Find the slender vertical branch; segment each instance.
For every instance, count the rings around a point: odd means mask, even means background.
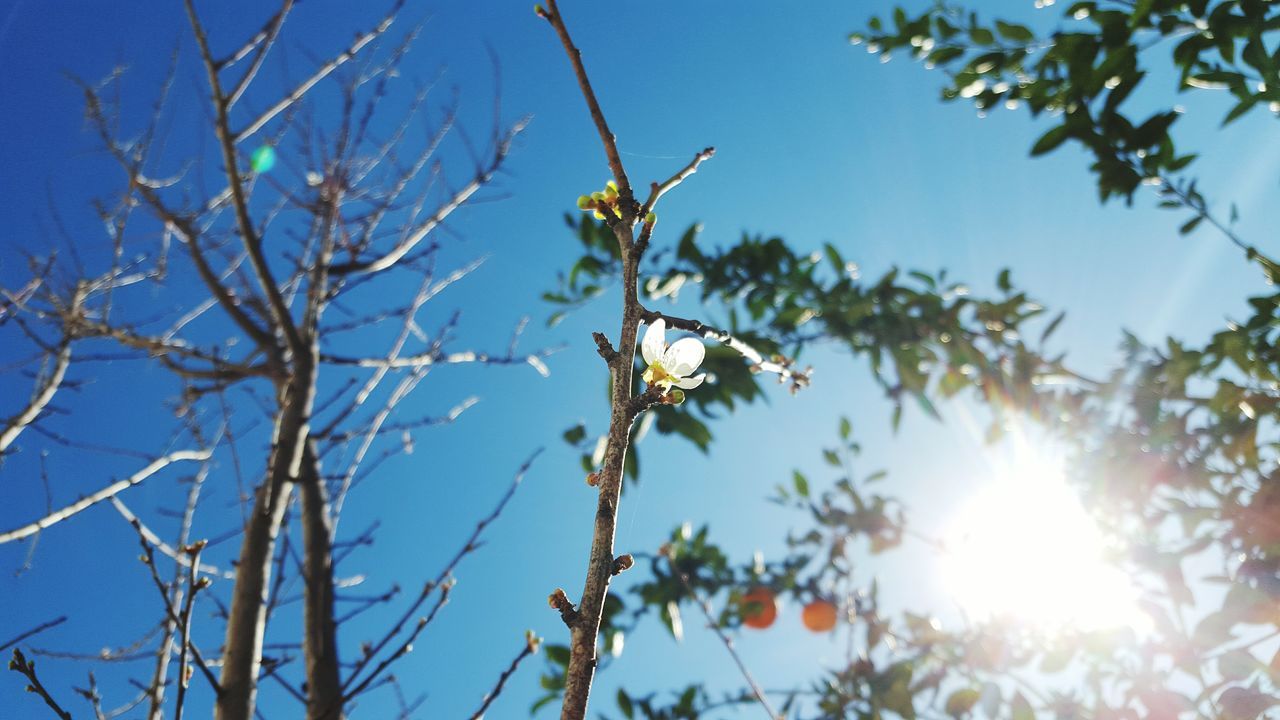
[[[623,219],[629,221],[634,219],[636,215],[634,208],[629,206],[634,205],[634,195],[616,145],[616,138],[609,128],[608,124],[594,92],[581,57],[581,52],[574,43],[560,13],[556,0],[548,0],[547,9],[540,14],[551,23],[568,55],[580,88],[603,145],[610,168],[619,187],[619,193],[624,200]]]
[[[599,134],[619,191],[618,216],[606,220],[618,242],[622,272],[622,305],[618,344],[615,349],[602,333],[595,336],[599,353],[608,366],[611,380],[610,419],[602,468],[594,475],[598,491],[598,500],[586,577],[580,601],[575,609],[561,589],[551,595],[552,604],[570,629],[570,659],[566,674],[561,720],[584,720],[597,662],[596,649],[603,609],[611,579],[616,573],[614,547],[622,483],[632,424],[637,417],[662,398],[663,389],[655,386],[640,395],[633,395],[633,373],[639,327],[646,314],[637,297],[638,269],[653,229],[653,222],[642,223],[639,241],[634,235],[638,220],[645,219],[632,191],[613,136],[591,86],[579,51],[572,39],[555,0],[548,0],[548,8],[537,7],[537,13],[553,26],[567,54]],[[709,148],[696,155],[693,161],[665,183],[655,183],[646,208],[652,208],[660,196],[694,172],[714,151]]]
[[[183,549],[192,558],[188,573],[186,597],[179,620],[180,637],[178,686],[173,720],[181,720],[191,673],[189,662],[191,643],[191,621],[196,595],[202,587],[207,587],[209,582],[206,578],[198,578],[199,556],[206,544],[203,540]]]

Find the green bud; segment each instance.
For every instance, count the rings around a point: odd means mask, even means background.
[[[546,15],[546,11],[541,4],[535,4],[534,11],[537,16],[541,17]]]
[[[657,218],[656,213],[650,211],[645,217],[644,222],[649,225],[653,225],[656,224]]]
[[[685,394],[683,390],[678,388],[672,388],[667,395],[669,404],[677,405],[683,403],[685,400]]]
[[[577,207],[582,210],[586,210],[590,208],[593,203],[592,198],[586,195],[581,195],[577,200]]]

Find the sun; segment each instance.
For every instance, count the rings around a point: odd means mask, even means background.
[[[1138,589],[1124,572],[1107,560],[1108,541],[1066,480],[1062,454],[1047,444],[1033,444],[1017,438],[994,450],[990,458],[991,475],[968,501],[958,508],[944,537],[943,573],[946,586],[965,613],[973,620],[1012,620],[1047,632],[1104,630],[1125,627],[1140,629],[1151,621],[1138,607]]]

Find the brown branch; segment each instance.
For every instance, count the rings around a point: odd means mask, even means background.
[[[13,646],[26,639],[46,630],[59,625],[67,620],[67,616],[61,616],[53,620],[48,621],[22,633],[6,642],[0,645],[0,652],[4,651]]]
[[[25,676],[28,680],[27,690],[39,695],[54,713],[63,720],[71,720],[72,716],[59,705],[48,692],[36,675],[34,661],[28,661],[19,648],[13,648],[13,658],[9,664],[9,669]]]
[[[185,632],[186,625],[182,616],[171,601],[166,585],[160,577],[155,563],[154,550],[141,531],[139,524],[135,523],[134,528],[138,533],[140,543],[143,549],[143,555],[139,558],[148,568],[151,578],[161,597],[167,617],[183,634],[192,657],[217,696],[221,696],[223,692],[222,686],[209,668],[207,663],[196,645],[190,641],[189,634]],[[190,571],[193,577],[197,572],[198,558],[194,558]],[[200,549],[205,545],[201,540]]]
[[[305,583],[304,612],[305,633],[303,646],[305,670],[307,681],[307,720],[336,720],[342,716],[342,698],[336,622],[334,616],[334,583],[332,541],[332,525],[327,487],[323,479],[313,441],[309,440],[299,481],[302,509],[301,515],[304,547],[303,578]]]
[[[489,707],[500,694],[506,682],[515,672],[522,661],[537,652],[541,641],[530,631],[526,636],[525,644],[510,664],[500,675],[493,689],[486,694],[479,709],[470,716],[470,720],[481,720]]]
[[[0,534],[0,544],[22,539],[36,533],[68,518],[141,482],[172,463],[187,460],[207,460],[213,452],[206,449],[177,451],[158,458],[137,472],[54,512],[36,521]]]
[[[622,220],[628,224],[636,218],[635,198],[617,148],[616,138],[609,128],[605,117],[600,107],[581,58],[581,51],[575,46],[558,8],[556,0],[548,0],[547,9],[540,13],[554,28],[570,60],[582,94],[587,104],[590,114],[598,132],[607,157],[609,166],[619,187],[619,194],[622,200],[620,206],[623,212]]]
[[[150,698],[148,720],[164,720],[164,696],[173,648],[173,638],[178,626],[166,616],[161,625],[162,637],[157,649],[151,684],[146,693]],[[118,498],[112,498],[112,504],[134,527],[142,536],[171,557],[176,560],[172,584],[173,588],[171,604],[175,604],[181,596],[180,582],[185,569],[194,568],[202,572],[207,572],[204,565],[186,553],[171,550],[167,552],[158,537],[148,538],[149,530],[131,513]],[[212,465],[207,461],[193,478],[189,488],[176,541],[178,549],[187,546],[202,488]],[[211,445],[216,446],[221,440],[221,434]]]
[[[485,529],[499,517],[521,483],[533,463],[543,450],[539,448],[520,466],[507,490],[490,513],[479,521],[471,534],[434,580],[426,582],[418,597],[388,631],[356,664],[343,686],[345,699],[349,699],[370,683],[375,675],[390,663],[385,660],[372,675],[350,692],[345,691],[368,664],[400,632],[411,617],[438,586],[447,595],[450,578],[461,560],[481,546],[480,539]],[[418,628],[413,635],[421,631],[422,620]],[[435,615],[434,609],[426,621]],[[442,604],[439,600],[436,609]]]
[[[207,543],[202,540],[182,549],[190,556],[187,591],[182,612],[178,619],[178,625],[180,632],[179,671],[178,684],[174,715],[174,720],[181,720],[191,671],[189,664],[189,657],[193,647],[190,638],[191,621],[196,593],[210,584],[208,578],[198,578],[199,555]]]
[[[110,125],[102,111],[102,104],[95,88],[82,84],[86,100],[86,110],[98,131],[100,138],[105,146],[126,173],[131,186],[152,209],[154,213],[181,237],[188,249],[198,274],[230,318],[263,350],[271,354],[275,347],[275,339],[251,318],[241,306],[241,302],[220,280],[208,262],[199,244],[200,232],[190,219],[168,208],[151,185],[145,182],[138,167],[112,138]]]
[[[277,328],[284,336],[291,350],[298,356],[306,351],[305,344],[294,322],[262,249],[262,242],[249,214],[236,148],[236,140],[230,128],[228,100],[222,89],[217,64],[210,51],[207,36],[194,8],[193,0],[185,0],[186,11],[205,66],[215,112],[214,123],[230,191],[233,211],[242,241],[248,254],[251,266],[270,307],[272,316]]]
[[[346,683],[343,687],[342,701],[348,701],[368,689],[387,667],[413,650],[413,644],[418,636],[434,619],[441,608],[448,603],[455,582],[451,579],[447,579],[441,586],[441,592],[430,612],[424,617],[420,617],[413,630],[406,639],[392,654],[382,660],[370,673],[365,679],[349,691],[345,691]],[[355,678],[354,674],[348,678],[347,685]],[[370,658],[374,655],[370,653],[366,658]]]

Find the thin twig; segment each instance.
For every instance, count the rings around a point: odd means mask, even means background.
[[[599,104],[582,61],[581,52],[575,45],[559,11],[556,0],[548,0],[548,9],[541,14],[554,28],[570,60],[582,94],[588,106],[589,111],[604,147],[609,166],[619,187],[619,195],[628,202],[634,204],[634,195],[617,148],[615,136],[611,131]],[[626,216],[633,214],[634,209],[624,207],[624,219],[633,219]]]
[[[522,661],[538,651],[540,640],[531,632],[526,635],[525,644],[507,668],[502,672],[493,688],[485,696],[479,709],[470,716],[470,720],[481,720],[489,707],[497,698],[503,689],[506,682],[515,672]]]
[[[61,624],[67,620],[67,616],[61,616],[53,620],[48,621],[22,633],[1,645],[0,643],[0,652],[5,650],[34,635]]]
[[[207,460],[213,451],[206,449],[177,451],[159,458],[129,477],[114,483],[36,521],[0,534],[0,544],[22,539],[64,520],[143,481],[160,470],[175,462],[190,460]]]
[[[34,662],[27,660],[19,648],[14,648],[13,657],[8,668],[25,676],[29,682],[27,687],[28,691],[39,695],[58,717],[64,720],[71,720],[72,716],[59,705],[48,692],[36,675]]]
[[[716,634],[734,661],[758,702],[772,720],[780,720],[781,716],[773,709],[767,699],[765,694],[745,665],[735,648],[732,640],[719,625],[708,602],[702,598],[692,586],[684,572],[676,565],[669,554],[665,556],[673,574],[678,578],[685,589],[694,600],[706,619],[709,627]]]

